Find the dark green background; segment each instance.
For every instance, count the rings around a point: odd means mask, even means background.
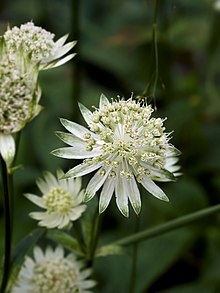
[[[15,173],[15,213],[14,244],[38,225],[35,221],[29,218],[28,212],[38,209],[23,197],[24,192],[39,193],[34,182],[46,170],[53,172],[59,167],[66,171],[75,163],[53,157],[50,153],[53,149],[63,145],[53,133],[57,130],[63,130],[57,117],[62,117],[83,123],[77,107],[77,100],[87,106],[98,105],[99,97],[102,93],[111,98],[120,95],[129,98],[131,94],[142,95],[155,70],[152,46],[152,25],[154,6],[154,1],[134,0],[109,1],[99,0],[52,0],[12,0],[0,2],[0,30],[3,34],[8,22],[12,26],[21,24],[31,20],[36,24],[56,34],[57,38],[70,31],[70,39],[79,39],[78,45],[73,49],[79,53],[72,61],[59,68],[40,73],[40,82],[43,92],[41,103],[44,107],[43,112],[22,131],[21,142],[16,163],[23,164],[23,168]],[[220,33],[220,12],[214,9],[214,1],[208,0],[159,0],[158,25],[159,74],[156,96],[157,115],[168,118],[165,124],[168,132],[174,130],[172,142],[182,153],[180,159],[183,175],[176,183],[165,183],[161,185],[170,199],[170,203],[164,203],[143,192],[142,198],[141,229],[157,225],[182,215],[216,204],[220,202],[220,93],[220,51],[219,47]],[[137,292],[202,293],[220,292],[220,217],[216,215],[186,227],[140,244],[139,249]],[[130,277],[131,256],[111,256],[96,259],[94,269],[94,277],[98,280],[97,292],[128,292],[128,281]],[[131,209],[130,219],[125,219],[118,211],[113,199],[103,217],[101,242],[106,243],[110,240],[129,235],[133,230],[135,215]],[[0,202],[0,234],[3,239],[2,196]],[[151,88],[148,92],[148,101],[152,103]]]

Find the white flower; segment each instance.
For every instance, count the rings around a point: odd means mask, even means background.
[[[18,27],[8,28],[4,35],[6,42],[11,54],[12,59],[14,54],[20,47],[25,53],[30,55],[32,61],[40,63],[40,69],[47,69],[59,66],[65,63],[75,56],[75,54],[71,54],[65,57],[62,57],[71,50],[77,42],[70,42],[64,45],[65,42],[68,37],[68,34],[59,39],[55,43],[54,39],[55,35],[38,26],[35,26],[33,22],[28,22]]]
[[[41,94],[40,90],[37,83],[38,75],[39,71],[37,66],[32,64],[28,56],[24,56],[21,51],[18,50],[13,61],[9,58],[9,52],[5,44],[4,39],[0,38],[0,43],[0,132],[9,134],[17,132],[23,128],[25,124],[36,116],[40,112],[41,108],[38,104]]]
[[[44,254],[40,247],[34,247],[34,259],[27,257],[21,269],[16,282],[12,289],[12,293],[73,293],[77,292],[82,293],[89,293],[91,288],[95,286],[96,282],[92,280],[86,280],[91,274],[91,269],[86,269],[82,270],[85,264],[81,261],[78,261],[72,253],[65,257],[63,248],[59,246],[54,250],[48,246]]]
[[[82,214],[86,210],[86,205],[82,203],[84,196],[84,190],[81,190],[81,178],[60,180],[56,179],[63,176],[63,172],[59,170],[56,177],[49,172],[45,172],[44,179],[46,180],[41,179],[37,180],[37,185],[43,195],[42,197],[29,193],[25,195],[28,199],[40,207],[46,210],[42,212],[34,212],[30,213],[30,216],[35,219],[40,221],[39,224],[40,226],[44,226],[48,228],[56,228],[62,229],[73,221],[77,220]]]
[[[12,133],[15,133],[21,130],[26,124],[28,122],[38,115],[42,108],[39,104],[38,105],[41,95],[41,91],[37,82],[39,70],[38,71],[38,66],[31,63],[29,57],[25,55],[19,49],[14,55],[14,59],[10,59],[10,54],[6,46],[3,38],[0,38],[0,152],[6,163],[8,168],[9,168],[13,160],[15,152],[15,145]]]
[[[82,105],[80,105],[80,109],[85,120],[89,126],[90,130],[73,122],[61,118],[61,123],[70,133],[57,132],[58,137],[71,146],[69,147],[57,149],[52,152],[55,156],[71,159],[84,159],[83,163],[75,167],[67,172],[64,178],[68,178],[82,176],[99,169],[95,174],[88,184],[84,200],[87,201],[91,199],[99,189],[103,186],[100,196],[99,207],[100,213],[104,211],[108,205],[114,192],[116,196],[116,202],[119,209],[124,216],[129,216],[128,203],[129,200],[136,213],[140,213],[141,203],[140,195],[136,180],[150,193],[161,200],[169,201],[164,192],[153,182],[153,180],[164,181],[176,180],[174,174],[167,169],[166,166],[168,159],[180,154],[181,153],[169,143],[169,134],[164,132],[163,121],[161,118],[151,118],[152,107],[131,99],[127,100],[110,101],[103,95],[101,95],[99,108],[92,112]]]
[[[218,11],[220,10],[220,0],[216,0],[213,4],[214,9]]]

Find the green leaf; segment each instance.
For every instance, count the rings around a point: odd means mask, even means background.
[[[47,232],[47,237],[52,240],[60,244],[69,250],[80,256],[83,256],[84,254],[80,245],[77,239],[73,237],[67,233],[63,231],[57,230],[51,230]]]
[[[46,230],[41,228],[37,228],[39,229],[36,229],[32,232],[26,236],[17,244],[12,253],[11,268],[11,273],[10,280],[9,284],[15,280],[17,276],[24,261],[24,259],[29,250],[33,247],[36,243],[44,234]]]

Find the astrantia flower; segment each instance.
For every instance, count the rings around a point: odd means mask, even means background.
[[[99,108],[92,112],[80,104],[80,109],[85,120],[89,126],[89,130],[73,122],[61,118],[61,123],[70,133],[57,132],[57,134],[63,141],[72,147],[61,148],[52,152],[55,156],[71,159],[84,159],[83,163],[66,172],[65,178],[82,176],[95,170],[99,169],[87,185],[85,196],[85,201],[90,200],[101,187],[103,186],[100,196],[99,207],[100,213],[104,211],[108,205],[114,192],[116,196],[116,202],[119,209],[123,215],[128,216],[129,212],[128,207],[128,199],[137,214],[140,212],[141,204],[140,195],[136,180],[150,193],[161,200],[169,201],[164,193],[152,180],[165,181],[175,180],[175,175],[166,166],[170,162],[170,158],[174,158],[180,152],[169,143],[169,134],[164,132],[163,120],[160,118],[150,118],[153,111],[152,106],[143,104],[131,99],[127,100],[110,101],[103,95],[101,95]]]
[[[57,178],[53,175],[49,172],[45,172],[44,180],[42,179],[37,180],[37,185],[42,193],[42,197],[32,194],[24,194],[27,198],[40,207],[47,211],[41,212],[34,212],[30,213],[30,216],[35,219],[40,221],[39,224],[40,226],[44,226],[48,228],[54,228],[56,227],[60,229],[63,228],[73,221],[77,220],[86,209],[86,205],[82,203],[84,196],[84,190],[81,190],[81,178],[60,180],[56,179],[64,175],[63,171],[58,171],[57,174]]]
[[[59,39],[55,43],[54,39],[55,35],[38,26],[35,26],[33,22],[28,22],[25,24],[23,24],[19,27],[14,26],[11,30],[10,28],[5,32],[4,37],[11,54],[12,59],[14,54],[20,47],[25,52],[31,56],[32,61],[40,63],[40,69],[46,69],[54,67],[59,66],[65,63],[75,56],[75,54],[71,54],[63,58],[62,57],[73,48],[76,42],[70,42],[64,45],[65,42],[68,37],[68,34]]]
[[[41,108],[38,104],[40,99],[41,93],[37,83],[38,73],[38,65],[33,65],[28,56],[24,56],[21,50],[18,50],[14,55],[15,59],[11,60],[10,55],[3,38],[1,38],[0,41],[0,135],[0,151],[3,157],[4,149],[15,149],[10,142],[13,142],[11,134],[20,131],[25,125],[29,121],[35,117],[40,112]]]
[[[91,269],[87,269],[81,270],[84,266],[83,262],[76,259],[75,255],[71,253],[65,257],[63,248],[59,246],[54,250],[48,246],[44,254],[40,247],[34,247],[34,259],[27,257],[25,262],[21,269],[14,287],[12,289],[12,293],[77,293],[75,292],[84,293],[89,293],[91,288],[95,286],[95,281],[86,279],[91,275]]]

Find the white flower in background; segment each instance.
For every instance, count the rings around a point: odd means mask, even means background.
[[[61,118],[61,123],[71,133],[57,132],[58,137],[71,146],[55,150],[51,153],[59,157],[71,159],[85,159],[82,163],[67,172],[64,178],[68,178],[82,176],[99,169],[92,178],[88,184],[85,195],[85,201],[89,201],[102,186],[103,186],[100,196],[99,207],[100,213],[104,211],[108,205],[115,191],[116,202],[119,209],[124,216],[129,216],[128,199],[137,214],[140,212],[141,204],[140,195],[136,180],[150,193],[156,197],[162,200],[168,201],[167,196],[152,180],[165,181],[175,180],[175,175],[172,170],[173,162],[170,162],[170,158],[177,156],[180,152],[169,143],[169,134],[164,132],[163,120],[160,118],[150,118],[153,111],[151,106],[130,99],[126,101],[122,99],[117,101],[110,101],[103,95],[101,95],[99,108],[92,112],[80,104],[80,109],[85,120],[89,126],[89,130],[73,122]]]
[[[48,228],[57,228],[61,229],[65,227],[73,221],[77,220],[82,214],[86,210],[86,205],[82,203],[84,196],[84,190],[81,190],[81,178],[59,180],[58,178],[62,177],[64,174],[60,169],[57,173],[57,178],[49,172],[45,172],[44,179],[37,180],[37,185],[42,193],[42,197],[32,194],[24,194],[28,199],[40,207],[46,210],[42,212],[34,212],[30,213],[31,217],[39,221],[39,226],[44,226]]]
[[[9,168],[13,160],[15,149],[14,141],[12,134],[21,130],[26,124],[28,122],[38,115],[42,108],[38,105],[41,96],[41,92],[37,82],[39,69],[37,65],[32,64],[28,56],[24,56],[20,49],[14,55],[14,60],[10,59],[8,50],[6,46],[3,37],[0,40],[0,152]]]
[[[59,66],[65,63],[71,59],[75,56],[75,54],[71,54],[65,57],[63,56],[67,53],[73,48],[76,42],[70,42],[64,45],[64,44],[68,37],[68,35],[63,36],[55,42],[54,39],[55,35],[38,26],[35,26],[33,22],[27,22],[19,27],[15,26],[12,29],[8,28],[4,35],[6,42],[11,54],[12,59],[14,54],[20,47],[25,53],[29,54],[32,61],[40,63],[40,69],[47,69]]]
[[[91,275],[91,269],[86,269],[82,270],[84,266],[83,262],[76,259],[75,255],[71,253],[65,257],[63,247],[59,246],[53,250],[51,247],[47,247],[45,253],[38,247],[34,247],[34,259],[27,257],[21,269],[16,282],[12,289],[12,293],[85,293],[91,293],[90,288],[95,286],[96,282],[87,278]]]
[[[213,4],[215,10],[220,11],[220,0],[216,0]]]

